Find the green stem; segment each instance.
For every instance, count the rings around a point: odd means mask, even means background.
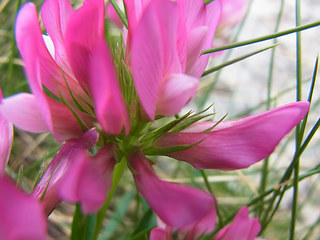
[[[310,142],[314,135],[316,133],[320,126],[320,117],[308,135],[306,139],[299,150],[295,153],[294,157],[291,163],[287,169],[279,182],[279,185],[281,185],[287,181],[288,180],[289,180],[296,165],[298,160]],[[285,186],[282,190],[280,189],[274,191],[273,195],[269,201],[269,205],[267,210],[263,216],[262,215],[263,222],[261,223],[262,227],[261,233],[263,231],[271,220],[279,205],[286,190],[287,190],[287,186]],[[276,199],[279,195],[279,198],[275,207],[274,208],[273,207],[274,203]],[[274,209],[273,210],[271,216],[269,213],[271,212],[272,208]]]
[[[213,191],[210,184],[208,180],[208,178],[204,170],[202,169],[201,168],[200,172],[204,180],[204,182],[207,188],[211,195],[214,195]],[[223,221],[222,216],[218,207],[217,205],[216,210],[219,221],[219,225],[222,226],[223,226]]]
[[[113,187],[109,190],[107,198],[105,202],[100,210],[97,214],[96,225],[94,233],[92,240],[97,240],[99,234],[101,230],[103,220],[105,216],[107,210],[114,195],[121,178],[122,178],[124,171],[126,167],[127,163],[126,159],[123,158],[115,167],[113,174],[112,186]]]
[[[298,209],[298,199],[299,183],[298,176],[299,178],[300,166],[300,157],[298,157],[296,163],[294,170],[294,176],[293,199],[293,204],[291,214],[290,230],[289,235],[289,239],[292,240],[295,238],[295,228]],[[302,83],[301,85],[302,79],[302,66],[301,57],[302,53],[301,48],[301,32],[297,32],[296,35],[296,66],[297,90],[296,88],[297,101],[301,101]],[[301,124],[299,123],[296,128],[296,152],[301,146],[301,140],[304,136],[300,134],[300,130]],[[301,22],[300,9],[300,0],[296,0],[296,27],[300,26]]]
[[[283,36],[293,33],[302,31],[310,28],[315,27],[320,25],[320,21],[317,21],[315,22],[297,27],[293,28],[287,30],[256,38],[239,42],[237,43],[230,44],[219,47],[214,48],[205,50],[201,53],[203,54],[207,54],[216,52],[229,49],[243,46],[259,42],[264,41]]]
[[[201,77],[203,77],[214,72],[219,70],[225,67],[243,60],[259,53],[263,52],[272,48],[274,48],[280,44],[274,44],[270,46],[256,51],[250,53],[226,62],[217,66],[211,68],[205,71],[204,72]]]
[[[15,31],[13,30],[12,33],[11,39],[10,54],[8,62],[9,63],[8,68],[8,93],[11,94],[14,92],[14,88],[16,84],[14,82],[13,76],[14,58],[16,45],[15,38]],[[21,0],[17,0],[16,3],[15,10],[16,16],[21,5]],[[14,26],[13,26],[13,29],[16,27]]]
[[[109,0],[112,5],[120,18],[122,22],[128,30],[128,24],[127,20],[125,16],[117,4],[114,0]]]
[[[267,110],[270,110],[271,106],[271,98],[272,100],[271,94],[273,74],[274,64],[275,52],[275,48],[273,48],[271,54],[269,69],[268,83],[267,90],[267,107],[266,105]],[[260,193],[266,192],[265,191],[268,179],[269,155],[264,161],[263,163],[261,180],[260,185]],[[282,0],[281,3],[280,8],[277,19],[275,28],[275,32],[278,32],[281,20],[283,14],[284,4],[284,0]],[[258,208],[258,214],[260,217],[263,211],[263,202],[261,202],[259,207]],[[277,44],[278,41],[276,37],[273,42],[273,44]]]

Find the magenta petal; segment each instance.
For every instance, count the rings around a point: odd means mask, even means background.
[[[163,181],[158,179],[148,160],[140,153],[132,154],[129,159],[134,172],[133,176],[139,191],[162,221],[170,227],[177,228],[189,227],[193,224],[196,224],[204,218],[215,206],[215,199],[210,195],[198,189]]]
[[[295,126],[301,121],[308,111],[309,107],[309,102],[296,102],[266,112],[261,114],[234,121],[224,121],[221,123],[210,132],[202,132],[215,124],[215,122],[203,122],[194,124],[183,132],[176,133],[174,132],[166,134],[159,139],[156,145],[159,147],[169,147],[177,145],[189,145],[203,140],[202,142],[187,150],[172,153],[168,155],[179,160],[185,161],[199,169],[209,169],[232,170],[246,168],[271,154],[282,138]]]
[[[130,56],[130,60],[133,77],[134,82],[139,99],[142,106],[150,120],[154,119],[156,109],[156,105],[160,83],[162,79],[163,61],[164,55],[162,47],[160,29],[156,15],[156,12],[153,7],[149,5],[149,6],[145,11],[132,37],[132,43]]]
[[[187,73],[198,78],[200,78],[206,67],[208,60],[207,56],[201,56],[201,52],[205,49],[204,44],[205,44],[207,35],[210,34],[211,29],[210,29],[206,26],[202,26],[192,30],[189,34],[187,39],[188,43],[187,48],[187,56],[186,69],[186,73]],[[206,57],[206,62],[204,61],[199,60],[204,57]],[[197,64],[199,63],[201,62],[201,64]]]
[[[16,188],[14,184],[8,179],[0,175],[0,239],[7,240],[25,239],[26,240],[43,240],[47,239],[46,235],[47,227],[46,218],[43,211],[41,206],[38,201],[30,196],[28,196]]]
[[[112,174],[115,163],[115,160],[113,156],[113,151],[111,146],[104,146],[94,157],[90,157],[86,151],[80,151],[72,161],[72,163],[61,181],[61,184],[59,190],[61,198],[67,201],[74,202],[80,202],[84,213],[86,214],[93,213],[99,210],[105,201],[107,194],[112,185]]]
[[[5,172],[5,168],[7,164],[11,150],[13,138],[13,128],[12,124],[5,119],[0,112],[0,176],[4,174]],[[0,93],[1,95],[1,91]]]
[[[0,112],[6,119],[12,123],[17,127],[26,131],[34,132],[36,133],[40,133],[49,131],[49,129],[39,110],[37,104],[36,99],[33,94],[25,93],[20,93],[4,99],[0,105]]]
[[[40,199],[45,191],[45,195],[43,201],[43,208],[48,216],[54,208],[61,200],[60,196],[58,194],[58,187],[61,181],[62,176],[63,177],[71,163],[80,151],[91,149],[94,146],[98,139],[98,135],[94,128],[85,133],[78,139],[72,139],[68,140],[65,144],[63,144],[59,151],[55,156],[38,184],[35,188],[32,194],[35,198]]]
[[[179,57],[181,62],[184,67],[186,72],[192,76],[199,78],[205,69],[210,55],[204,55],[200,56],[201,51],[211,47],[216,27],[218,23],[221,11],[221,1],[217,0],[207,4],[200,0],[177,0],[177,4],[179,9],[178,45],[179,53]],[[206,34],[204,30],[206,27],[208,30]]]
[[[70,65],[75,76],[85,91],[88,91],[88,86],[89,72],[88,67],[93,49],[94,49],[96,42],[99,37],[102,38],[104,37],[104,23],[105,19],[104,12],[104,0],[86,0],[83,5],[76,13],[72,15],[68,24],[65,36],[65,45],[66,51]]]
[[[99,39],[96,44],[95,50],[93,52],[91,61],[89,66],[90,70],[90,78],[89,85],[95,104],[95,108],[97,119],[105,133],[113,135],[119,135],[124,127],[126,134],[129,134],[130,127],[129,118],[123,97],[118,84],[114,67],[109,50],[108,50],[104,39]]]
[[[223,31],[224,29],[232,27],[241,21],[245,13],[246,0],[223,0],[223,3],[221,17],[220,19],[218,28],[222,30]]]
[[[67,74],[63,74],[61,69],[52,58],[45,44],[41,31],[38,19],[37,11],[35,5],[32,3],[26,3],[20,10],[17,18],[15,31],[17,44],[25,65],[25,68],[31,88],[33,92],[32,86],[34,81],[44,85],[54,94],[59,97],[62,96],[71,102],[73,101],[66,84],[65,81],[67,81],[70,88],[76,97],[80,96],[83,98],[87,98],[78,83]]]
[[[167,240],[169,239],[167,235],[166,229],[158,227],[154,228],[153,228],[150,234],[150,240]]]
[[[232,223],[228,225],[219,231],[213,240],[254,240],[257,235],[258,235],[261,228],[258,218],[249,219],[249,213],[248,208],[245,206],[239,210]]]
[[[42,6],[41,11],[41,17],[45,27],[48,33],[54,44],[55,48],[55,55],[54,59],[62,68],[65,71],[69,74],[72,74],[70,68],[65,51],[64,42],[64,37],[67,25],[70,18],[74,12],[73,8],[68,0],[46,0]]]
[[[198,87],[198,79],[184,74],[171,74],[162,84],[160,90],[159,97],[157,105],[157,113],[161,115],[167,116],[171,116],[180,112],[183,107],[193,98],[197,91]]]

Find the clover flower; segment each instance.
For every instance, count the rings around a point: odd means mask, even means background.
[[[211,46],[221,10],[221,2],[217,0],[207,4],[200,0],[162,0],[124,1],[128,18],[128,27],[125,44],[117,43],[111,53],[106,42],[105,21],[105,8],[103,0],[85,0],[84,5],[75,11],[67,0],[46,0],[42,7],[42,21],[49,35],[42,35],[35,6],[32,2],[25,4],[19,12],[16,24],[16,36],[18,47],[25,65],[25,69],[32,94],[22,93],[3,99],[0,105],[0,114],[19,128],[33,132],[51,132],[58,141],[64,142],[31,195],[41,201],[48,216],[60,201],[81,202],[83,213],[88,214],[99,211],[112,185],[112,173],[115,165],[121,161],[126,161],[139,191],[159,217],[170,229],[194,231],[195,235],[206,233],[213,230],[216,217],[216,202],[215,197],[199,189],[163,181],[156,176],[148,156],[167,156],[189,163],[199,169],[235,170],[248,167],[268,156],[284,136],[303,119],[309,108],[309,102],[297,102],[254,116],[235,121],[202,121],[210,115],[188,113],[173,120],[169,117],[176,114],[196,95],[199,79],[208,62],[208,56],[201,56],[201,51]],[[167,118],[168,124],[157,126],[157,120]],[[113,41],[107,38],[110,45]]]

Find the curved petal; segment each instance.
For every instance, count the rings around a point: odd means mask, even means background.
[[[0,190],[2,194],[0,194],[0,239],[26,239],[43,240],[47,239],[46,235],[47,229],[47,224],[45,215],[41,206],[38,201],[30,196],[28,196],[16,188],[14,184],[8,179],[3,176],[0,176]]]
[[[156,106],[160,83],[162,79],[162,74],[164,54],[162,50],[161,35],[159,26],[154,8],[150,4],[145,11],[132,37],[132,43],[130,55],[130,61],[133,78],[138,97],[143,108],[150,120],[154,120]]]
[[[130,58],[133,77],[139,99],[142,106],[149,119],[153,120],[156,113],[156,107],[159,95],[160,88],[166,77],[173,73],[181,73],[181,67],[176,46],[177,40],[177,9],[176,4],[168,0],[154,0],[145,8],[138,22],[135,31],[130,33],[132,38],[131,47]]]
[[[138,189],[141,194],[164,223],[173,228],[181,228],[188,227],[191,225],[196,224],[206,216],[215,206],[215,199],[210,195],[198,189],[163,181],[158,179],[148,160],[140,153],[134,153],[129,158],[130,163],[134,171],[133,175]]]
[[[6,119],[12,123],[17,127],[23,130],[32,132],[36,133],[40,133],[49,131],[49,127],[47,125],[40,112],[37,105],[37,101],[33,94],[26,93],[20,93],[15,95],[14,95],[7,98],[3,99],[0,105],[0,112]]]
[[[206,19],[205,21],[207,26],[209,30],[204,42],[202,44],[202,49],[200,50],[206,50],[204,49],[212,48],[213,44],[213,41],[216,29],[220,18],[222,6],[221,0],[216,0],[206,4]],[[193,64],[189,62],[189,74],[196,77],[200,77],[203,73],[208,63],[208,61],[210,56],[211,55],[207,54],[205,55],[201,55]]]
[[[241,21],[241,20],[244,16],[245,12],[246,0],[223,0],[222,11],[218,27],[222,32],[225,28],[229,28],[229,29]]]
[[[153,228],[150,234],[150,240],[167,240],[169,239],[167,235],[166,229],[158,227],[154,228]]]
[[[62,68],[65,71],[70,75],[72,75],[68,61],[65,51],[64,42],[64,38],[68,22],[70,18],[75,11],[68,0],[46,0],[43,4],[41,10],[41,17],[44,25],[48,33],[54,44],[55,48],[55,55],[54,59]]]
[[[73,72],[75,76],[84,90],[88,93],[88,85],[89,73],[88,66],[90,62],[91,55],[96,43],[97,39],[104,37],[104,23],[105,19],[104,8],[104,0],[86,0],[81,8],[74,14],[70,18],[65,35],[65,46],[68,59]]]
[[[158,140],[156,144],[159,147],[166,147],[178,145],[189,145],[203,140],[202,142],[187,150],[172,153],[167,155],[180,160],[185,161],[199,169],[209,169],[232,170],[246,168],[271,154],[276,146],[285,135],[304,118],[309,108],[309,102],[296,102],[266,112],[258,115],[249,117],[235,121],[226,121],[221,123],[209,132],[202,132],[215,124],[215,122],[202,122],[194,124],[183,132],[175,132],[167,133]]]
[[[58,141],[63,141],[70,138],[81,136],[82,131],[71,111],[64,105],[51,99],[43,92],[42,83],[43,79],[47,79],[48,76],[52,77],[52,84],[57,85],[56,77],[47,71],[51,71],[52,63],[56,65],[50,56],[47,50],[41,45],[44,45],[37,17],[36,9],[34,4],[30,3],[24,5],[20,11],[17,19],[16,28],[16,33],[18,45],[25,64],[26,71],[29,83],[38,105],[38,108],[42,116],[50,130]],[[60,96],[65,97],[59,88],[57,90]],[[66,86],[64,85],[65,89],[68,93],[69,98],[72,98]],[[62,75],[60,67],[59,69],[60,75]],[[64,83],[65,84],[65,79],[62,77]],[[51,63],[48,62],[50,59]]]
[[[104,39],[99,39],[96,44],[95,50],[93,52],[90,64],[89,63],[90,73],[90,78],[89,85],[95,104],[95,108],[97,119],[105,133],[113,135],[119,135],[124,127],[128,136],[130,128],[129,118],[123,97],[118,84],[114,67],[109,50],[108,50]]]
[[[61,182],[59,189],[59,193],[62,199],[71,202],[80,202],[84,213],[87,214],[96,212],[101,208],[112,185],[112,174],[115,163],[115,160],[113,156],[113,151],[111,146],[104,146],[94,157],[90,157],[86,151],[81,151],[72,159],[72,163],[69,167]]]
[[[125,7],[127,15],[128,25],[128,34],[126,43],[126,47],[127,53],[129,53],[131,48],[131,36],[133,32],[134,34],[137,25],[145,8],[149,5],[150,1],[151,0],[123,0]]]
[[[245,206],[239,210],[234,219],[232,223],[221,229],[213,239],[214,240],[254,240],[257,235],[258,235],[261,228],[258,218],[249,219],[249,213],[248,208]]]
[[[207,4],[200,0],[177,0],[177,3],[179,10],[178,41],[179,57],[182,64],[185,68],[185,72],[195,77],[199,78],[205,69],[209,59],[209,55],[205,55],[199,56],[202,50],[212,47],[214,35],[220,16],[221,10],[221,4],[220,0],[213,1]],[[209,29],[206,31],[203,29]]]
[[[2,116],[1,111],[0,113],[0,176],[4,174],[5,172],[5,168],[7,164],[11,150],[13,138],[13,127],[11,123],[7,121],[7,119]],[[1,97],[2,93],[0,88],[0,104],[1,102]]]
[[[60,66],[58,66],[51,56],[47,48],[42,35],[38,19],[37,11],[35,5],[32,3],[26,3],[20,10],[17,17],[15,29],[16,40],[21,55],[25,65],[25,69],[31,89],[33,88],[31,82],[33,78],[37,78],[40,74],[39,84],[42,84],[58,97],[62,96],[67,100],[72,103],[73,101],[72,97],[69,92],[66,82],[67,82],[73,94],[79,102],[84,101],[89,102],[88,98],[80,86],[78,82],[62,71]],[[47,44],[49,42],[47,38],[46,40]],[[38,67],[34,66],[38,64]]]
[[[193,98],[197,91],[198,87],[198,79],[184,74],[173,74],[168,77],[165,82],[162,83],[160,90],[157,106],[157,113],[161,115],[167,116],[171,116],[180,112],[183,107]]]
[[[77,155],[81,151],[90,149],[94,146],[98,139],[98,135],[94,128],[84,133],[82,137],[78,139],[72,139],[68,140],[65,144],[63,144],[59,151],[55,156],[38,184],[35,188],[32,195],[36,198],[42,201],[43,207],[47,215],[49,215],[55,207],[61,200],[61,199],[58,193],[58,187],[61,181],[61,179],[65,174],[70,165],[73,160]]]
[[[186,73],[199,78],[202,76],[198,74],[194,74],[193,70],[197,61],[202,57],[201,54],[202,50],[204,50],[204,45],[207,39],[206,39],[208,34],[210,34],[209,31],[213,31],[210,28],[209,30],[207,26],[200,26],[190,31],[187,37],[187,44],[188,42],[187,49],[187,55],[186,60],[187,58],[186,67]],[[202,68],[198,70],[202,74],[206,67],[207,62],[206,64],[203,64],[203,66],[197,66],[200,67]]]

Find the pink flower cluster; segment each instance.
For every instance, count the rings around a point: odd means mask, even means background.
[[[149,139],[152,149],[144,147],[147,126],[159,117],[176,115],[196,94],[199,80],[208,62],[208,55],[201,55],[201,51],[211,47],[221,11],[221,0],[216,0],[206,5],[203,0],[124,0],[128,21],[128,29],[124,31],[126,54],[120,63],[115,61],[112,55],[120,53],[110,51],[105,39],[105,8],[103,0],[85,0],[83,6],[75,11],[68,0],[45,0],[41,10],[41,17],[48,35],[42,35],[35,5],[29,2],[20,9],[16,24],[16,38],[18,47],[25,65],[25,70],[32,94],[22,93],[1,100],[0,112],[1,147],[0,151],[1,163],[0,188],[8,193],[0,195],[0,208],[9,213],[0,216],[0,239],[16,239],[13,234],[25,234],[27,240],[30,229],[39,229],[39,239],[45,239],[46,225],[43,212],[48,216],[60,201],[79,202],[85,215],[98,211],[104,202],[111,186],[113,169],[120,158],[125,158],[132,171],[134,180],[140,193],[163,222],[166,227],[154,229],[151,239],[170,239],[166,233],[176,231],[192,239],[213,230],[216,217],[216,200],[213,196],[201,190],[160,180],[156,175],[146,155],[154,149],[164,149],[162,154],[189,163],[198,169],[219,169],[224,171],[246,168],[268,156],[280,141],[305,115],[309,108],[309,102],[299,102],[286,105],[261,114],[234,121],[223,121],[213,128],[216,122],[209,121],[193,123],[180,131],[169,131]],[[36,133],[51,132],[58,142],[64,142],[31,195],[27,196],[16,189],[3,175],[12,139],[12,127],[9,122],[21,129]],[[222,230],[214,239],[234,239],[237,231],[247,231],[246,239],[252,239],[259,233],[259,225],[256,220],[249,220],[247,208],[242,208],[231,225]],[[30,227],[11,232],[7,229],[18,229],[17,221],[25,221],[31,208],[36,213],[29,223]],[[123,69],[129,69],[126,75],[119,73],[119,63]],[[188,148],[165,152],[178,146],[191,146]],[[94,148],[98,151],[94,155],[89,152]],[[12,223],[7,218],[16,218]]]

